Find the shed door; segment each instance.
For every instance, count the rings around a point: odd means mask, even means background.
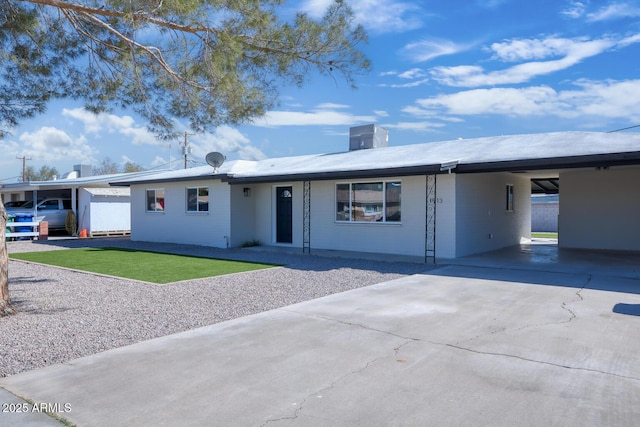
[[[291,185],[286,187],[276,187],[276,243],[292,243],[292,189]]]

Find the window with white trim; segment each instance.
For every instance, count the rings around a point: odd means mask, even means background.
[[[401,221],[401,181],[379,181],[373,182],[336,183],[336,221],[343,222],[363,222],[396,223]]]
[[[146,212],[160,212],[164,211],[165,207],[165,192],[163,188],[158,189],[150,189],[146,190]]]
[[[209,187],[195,187],[191,188],[187,187],[186,190],[186,212],[209,212]]]
[[[507,212],[514,212],[514,186],[511,184],[507,184],[506,187],[506,194],[505,207]]]

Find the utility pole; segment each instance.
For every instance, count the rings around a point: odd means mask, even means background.
[[[26,180],[26,160],[32,160],[32,158],[24,156],[20,157],[16,157],[17,159],[21,159],[23,164],[22,165],[22,182],[25,182]]]
[[[193,134],[188,133],[185,130],[184,135],[184,146],[182,150],[182,151],[184,158],[184,169],[187,169],[188,156],[191,152],[191,148],[189,146],[187,137],[189,136],[187,135],[195,135]]]

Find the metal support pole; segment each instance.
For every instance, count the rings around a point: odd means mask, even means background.
[[[311,217],[311,186],[310,181],[304,181],[303,184],[303,253],[310,253],[310,233],[311,223],[310,225]]]
[[[437,194],[437,181],[435,173],[426,176],[426,222],[425,245],[425,263],[432,264],[436,264],[436,216]]]

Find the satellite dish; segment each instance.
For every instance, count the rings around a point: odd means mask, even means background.
[[[208,164],[213,167],[215,172],[222,164],[223,164],[226,159],[224,155],[219,152],[211,152],[206,155],[205,159]]]

